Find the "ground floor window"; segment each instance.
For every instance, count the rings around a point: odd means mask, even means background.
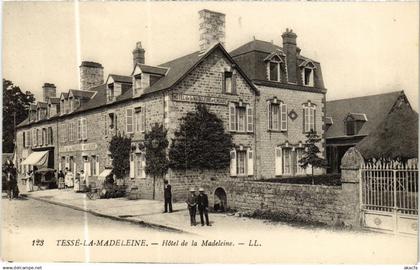
[[[291,148],[284,148],[283,151],[283,174],[288,175],[292,174],[291,170],[292,166]]]
[[[98,156],[94,155],[92,157],[91,155],[90,164],[90,175],[94,176],[97,175],[98,175],[99,161]]]
[[[246,169],[246,151],[237,151],[237,174],[240,175],[245,175]]]
[[[250,176],[254,174],[253,157],[253,153],[251,148],[245,148],[241,147],[240,149],[235,149],[231,151],[230,156],[231,159],[230,164],[230,172],[231,176]]]
[[[134,159],[134,166],[135,176],[137,177],[144,178],[146,177],[145,168],[145,154],[143,153],[136,153]]]
[[[281,146],[275,148],[275,174],[278,176],[284,175],[288,176],[301,175],[305,174],[305,170],[301,167],[299,161],[303,156],[303,148],[285,147],[279,147]]]

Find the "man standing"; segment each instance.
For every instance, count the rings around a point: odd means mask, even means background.
[[[204,226],[204,222],[203,215],[204,214],[207,226],[210,226],[208,214],[208,196],[204,193],[204,189],[203,188],[199,188],[199,194],[197,198],[198,208],[200,216],[201,225]]]
[[[186,203],[187,203],[190,216],[191,227],[196,225],[196,216],[197,198],[194,188],[192,188],[190,189],[190,193],[188,196]]]
[[[170,214],[172,211],[172,202],[171,198],[172,198],[171,186],[166,179],[165,181],[164,179],[164,211],[165,213],[169,211]]]

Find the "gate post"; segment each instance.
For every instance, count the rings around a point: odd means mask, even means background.
[[[361,165],[364,164],[364,160],[361,154],[356,148],[352,147],[353,148],[348,149],[342,159],[341,164],[341,180],[342,188],[341,201],[345,215],[344,220],[345,225],[350,226],[355,228],[359,228],[362,226],[361,203],[361,177],[362,179],[361,170]]]

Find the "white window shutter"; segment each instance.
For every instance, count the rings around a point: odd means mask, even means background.
[[[99,175],[99,156],[96,156],[95,159],[96,173],[96,175]]]
[[[268,122],[267,129],[270,130],[271,130],[271,121],[272,123],[271,118],[271,102],[269,101],[267,101],[267,124]]]
[[[282,175],[282,148],[278,146],[278,147],[275,148],[275,172],[276,176],[278,176]]]
[[[76,164],[75,160],[73,160],[74,169],[73,174],[75,178],[77,171],[77,162]]]
[[[109,117],[106,113],[104,116],[104,126],[105,124],[104,129],[104,135],[106,136],[108,135],[108,131],[109,127],[108,120]]]
[[[133,110],[132,108],[128,108],[126,111],[126,132],[128,133],[132,133],[133,131]]]
[[[130,158],[129,171],[130,178],[134,178],[135,174],[134,158],[134,154],[130,154]]]
[[[254,164],[253,162],[254,156],[253,152],[251,148],[248,148],[247,151],[248,162],[247,164],[248,176],[252,176],[254,173]]]
[[[141,125],[141,132],[145,132],[146,128],[146,108],[144,108],[146,107],[142,108],[141,112],[142,116],[141,123],[142,127]]]
[[[253,116],[253,109],[251,105],[247,105],[246,110],[247,108],[247,131],[249,132],[253,132],[254,121]]]
[[[236,129],[236,107],[234,103],[229,103],[229,130],[231,131],[235,131]]]
[[[237,158],[236,151],[234,148],[230,153],[230,175],[232,176],[236,176],[237,174]]]
[[[86,118],[82,118],[81,121],[82,119],[82,139],[85,140],[87,139],[87,122]]]
[[[61,171],[62,169],[61,159],[60,162],[58,164],[58,171]]]
[[[287,114],[287,104],[281,104],[281,131],[287,131],[288,120],[287,117],[288,117]]]
[[[146,178],[146,171],[145,166],[146,168],[146,163],[145,154],[143,153],[142,152],[141,156],[142,172],[141,170],[142,175],[141,176],[142,178]]]

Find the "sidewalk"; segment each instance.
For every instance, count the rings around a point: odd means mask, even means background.
[[[127,221],[176,232],[183,232],[202,235],[221,228],[225,231],[230,229],[237,232],[239,228],[245,229],[251,225],[256,226],[268,226],[264,221],[238,217],[223,213],[214,214],[210,212],[209,217],[212,227],[198,225],[196,226],[190,226],[188,210],[185,203],[173,203],[173,213],[163,213],[163,202],[152,200],[129,200],[126,198],[102,199],[91,200],[83,193],[77,193],[70,189],[62,190],[52,189],[48,190],[29,192],[21,192],[30,198],[71,208],[76,210],[85,211],[95,215],[106,217],[123,221]],[[197,223],[200,220],[197,211]]]

